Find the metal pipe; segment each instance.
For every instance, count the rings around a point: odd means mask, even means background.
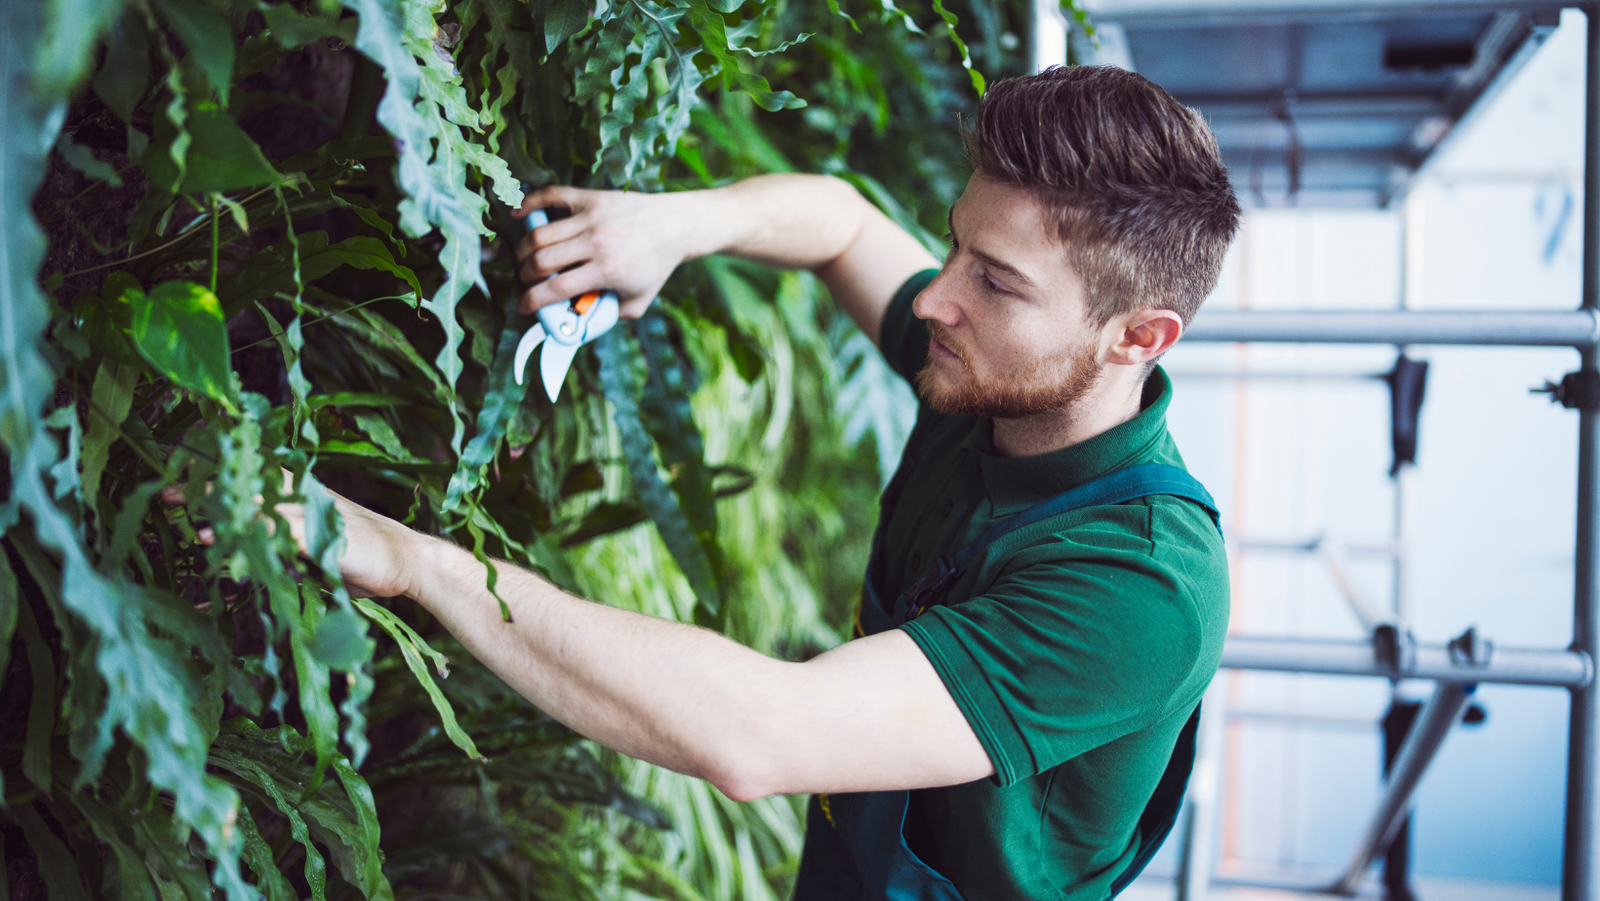
[[[1315,640],[1230,636],[1226,641],[1221,664],[1223,668],[1341,675],[1413,678],[1480,683],[1515,684],[1573,687],[1588,686],[1593,681],[1594,665],[1590,654],[1573,650],[1549,650],[1496,647],[1486,664],[1456,663],[1446,645],[1416,645],[1416,664],[1396,675],[1376,660],[1371,643],[1360,640]]]
[[[1571,694],[1562,888],[1562,901],[1597,901],[1600,897],[1600,868],[1596,868],[1596,754],[1600,752],[1600,691],[1588,685],[1574,688]],[[1600,410],[1580,409],[1579,419],[1573,652],[1592,656],[1600,643],[1600,497]],[[1586,9],[1587,27],[1582,294],[1582,309],[1592,314],[1600,307],[1600,16],[1592,6]],[[1597,367],[1596,351],[1592,346],[1581,353],[1581,369],[1594,373]]]
[[[1320,0],[1291,4],[1266,0],[1189,0],[1180,3],[1149,0],[1111,4],[1101,1],[1088,4],[1087,11],[1097,24],[1113,23],[1128,27],[1193,28],[1211,26],[1238,28],[1259,25],[1294,25],[1347,22],[1383,22],[1395,19],[1409,19],[1441,14],[1490,14],[1501,11],[1520,10],[1533,13],[1559,10],[1563,4],[1540,0],[1356,0],[1339,3]]]
[[[1578,310],[1472,311],[1270,311],[1201,310],[1183,337],[1188,341],[1374,344],[1561,346],[1592,350],[1600,341],[1600,318],[1592,307]]]
[[[1030,6],[1029,61],[1030,71],[1036,73],[1052,66],[1065,66],[1067,62],[1068,23],[1055,0],[1034,0]]]
[[[1216,855],[1216,839],[1220,786],[1227,732],[1226,725],[1231,713],[1227,708],[1227,688],[1225,679],[1214,679],[1204,696],[1195,762],[1186,793],[1184,808],[1185,821],[1184,838],[1180,851],[1176,901],[1204,901],[1208,894]]]
[[[1457,682],[1441,681],[1420,713],[1405,742],[1364,836],[1345,871],[1330,889],[1334,894],[1355,895],[1364,880],[1373,859],[1390,844],[1410,807],[1410,800],[1427,768],[1461,713],[1476,686]]]

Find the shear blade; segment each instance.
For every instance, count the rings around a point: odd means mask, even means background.
[[[578,349],[578,345],[565,345],[553,341],[545,343],[540,363],[543,380],[551,403],[555,402]]]
[[[524,373],[528,359],[532,353],[546,337],[542,324],[535,324],[526,331],[520,340],[514,356],[514,373],[516,382],[519,386],[525,383]]]

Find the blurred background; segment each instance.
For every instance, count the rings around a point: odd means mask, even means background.
[[[1586,18],[1578,11],[1527,14],[1520,34],[1504,12],[1397,22],[1402,7],[1350,7],[1335,16],[1294,3],[1256,9],[1262,27],[1236,29],[1223,49],[1207,35],[1213,5],[1104,2],[1089,6],[1099,39],[1075,33],[1073,52],[1145,73],[1208,114],[1249,212],[1209,309],[1574,309],[1581,286]],[[1221,503],[1232,556],[1234,634],[1361,640],[1367,634],[1349,598],[1402,621],[1422,643],[1442,644],[1470,627],[1504,646],[1562,648],[1572,637],[1577,415],[1530,391],[1576,367],[1571,349],[1410,346],[1407,356],[1429,363],[1414,465],[1392,477],[1391,401],[1384,375],[1396,365],[1393,346],[1187,343],[1164,361],[1176,384],[1171,424],[1187,461]],[[1380,796],[1384,752],[1379,725],[1392,699],[1426,700],[1432,682],[1224,670],[1211,697],[1225,702],[1214,807],[1200,815],[1214,831],[1213,897],[1279,897],[1279,891],[1240,889],[1240,883],[1327,884],[1350,862]],[[1484,685],[1473,695],[1484,721],[1451,729],[1415,795],[1410,861],[1417,895],[1431,898],[1556,898],[1561,875],[1568,697],[1560,688]],[[1183,840],[1177,834],[1131,895],[1171,898]],[[1423,83],[1479,93],[1431,111],[1417,100]],[[1500,53],[1498,72],[1484,71],[1489,53]],[[1380,896],[1375,873],[1365,891]]]

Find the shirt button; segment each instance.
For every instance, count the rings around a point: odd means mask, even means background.
[[[918,552],[911,555],[909,562],[911,571],[913,571],[914,577],[919,576],[922,563],[922,555]]]

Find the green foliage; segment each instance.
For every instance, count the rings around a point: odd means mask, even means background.
[[[579,355],[560,405],[514,384],[510,354],[532,319],[515,311],[518,183],[683,190],[768,171],[824,171],[848,180],[931,246],[965,173],[954,128],[988,77],[1017,74],[1021,3],[837,4],[711,0],[52,0],[1,4],[0,213],[0,659],[0,774],[13,858],[31,861],[53,901],[99,898],[353,901],[434,896],[764,898],[784,895],[801,841],[798,801],[780,798],[735,805],[704,784],[597,751],[529,706],[407,602],[351,598],[337,571],[342,532],[330,490],[603,601],[714,627],[767,652],[798,659],[838,642],[848,623],[880,478],[905,438],[906,392],[810,278],[728,260],[702,260],[677,274],[652,312]],[[278,506],[304,505],[310,554],[299,558]]]

